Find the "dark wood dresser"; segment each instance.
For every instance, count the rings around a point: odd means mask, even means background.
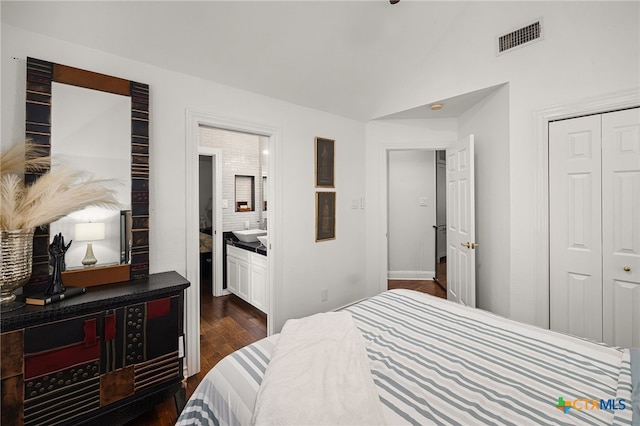
[[[191,284],[175,271],[150,275],[146,278],[127,282],[87,288],[86,294],[44,306],[29,306],[1,315],[0,320],[1,403],[0,420],[1,425],[97,424],[116,425],[125,423],[170,397],[175,396],[178,405],[184,404],[183,373],[183,324],[184,290]]]

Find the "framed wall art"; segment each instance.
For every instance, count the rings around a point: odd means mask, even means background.
[[[331,240],[336,238],[336,192],[316,192],[316,242]]]
[[[315,137],[315,186],[319,188],[335,188],[335,141],[330,139]]]

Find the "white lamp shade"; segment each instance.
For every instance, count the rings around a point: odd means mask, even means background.
[[[75,239],[78,241],[94,241],[103,240],[105,237],[105,223],[79,223],[75,225]]]

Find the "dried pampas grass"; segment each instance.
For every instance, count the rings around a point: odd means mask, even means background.
[[[0,169],[2,176],[11,173],[21,175],[26,171],[37,171],[48,170],[50,163],[50,158],[44,154],[42,150],[28,140],[23,143],[15,143],[2,152],[0,159]]]
[[[29,186],[25,185],[22,173],[26,170],[47,170],[51,158],[38,156],[36,148],[28,142],[13,145],[0,154],[0,229],[8,230],[33,228],[53,222],[71,213],[89,206],[118,207],[119,203],[114,190],[109,188],[110,180],[95,179],[84,172],[72,169],[63,165],[47,172]]]

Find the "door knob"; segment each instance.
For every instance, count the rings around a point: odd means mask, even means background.
[[[461,246],[472,249],[474,249],[480,245],[476,243],[465,242],[467,243],[461,243]]]
[[[631,270],[632,269],[628,266],[624,266],[623,270],[626,272],[630,272]]]

